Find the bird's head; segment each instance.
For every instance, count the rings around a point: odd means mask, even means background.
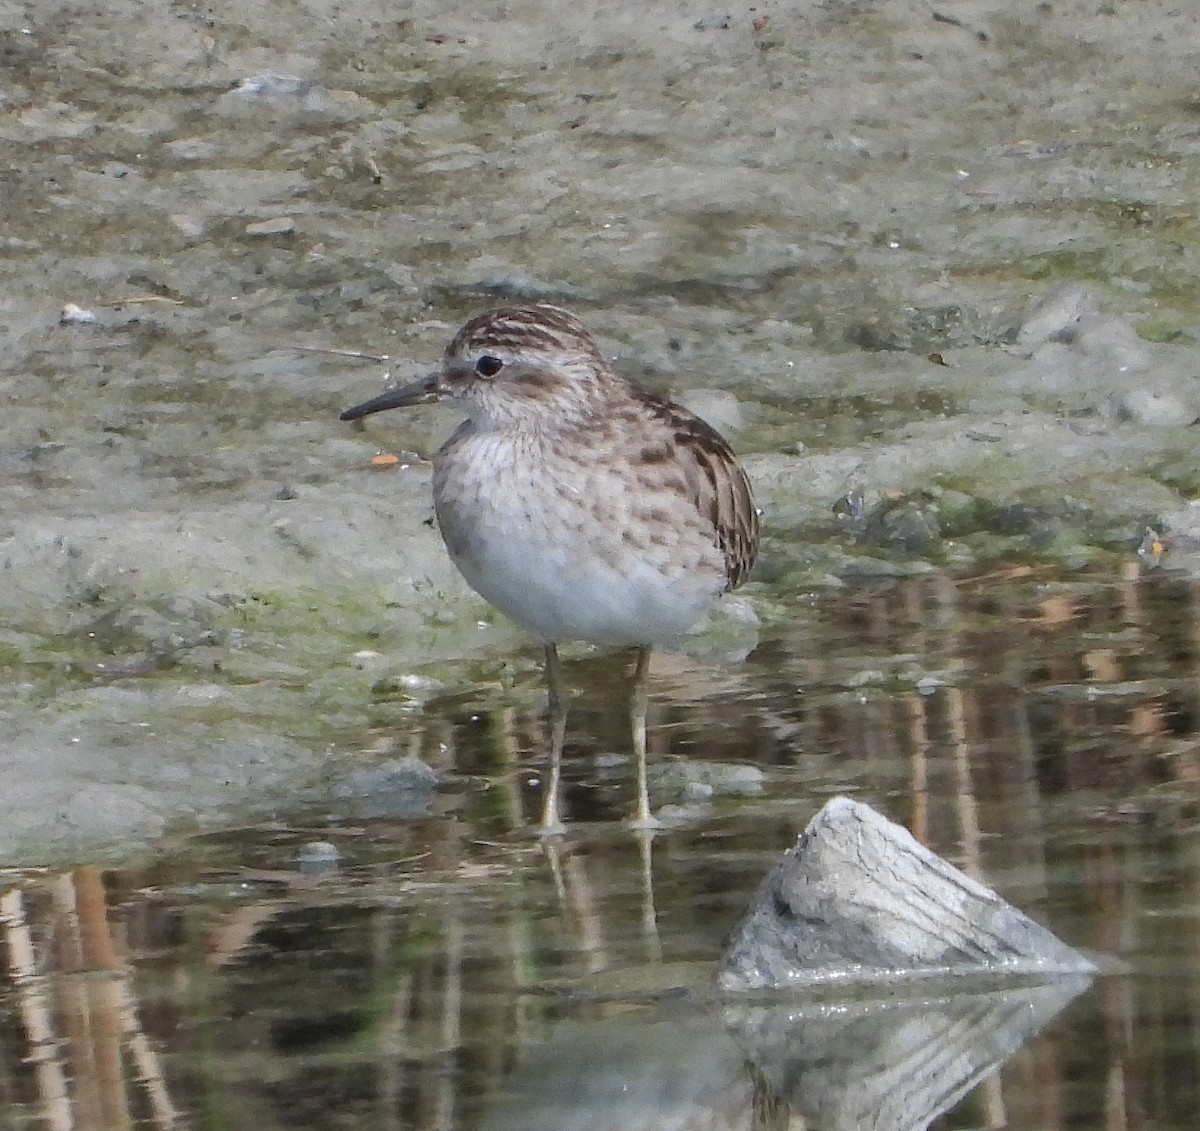
[[[590,333],[574,315],[560,308],[542,304],[501,307],[476,316],[462,326],[447,348],[441,368],[408,386],[390,390],[341,414],[346,421],[391,408],[448,399],[457,400],[479,427],[514,428],[581,422],[603,396],[607,384],[616,380]]]

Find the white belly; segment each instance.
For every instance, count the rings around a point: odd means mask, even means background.
[[[579,640],[620,644],[657,644],[679,638],[706,612],[724,587],[724,560],[702,517],[687,500],[649,495],[608,459],[585,464],[542,450],[536,438],[506,439],[484,434],[454,438],[435,460],[434,499],[440,528],[452,559],[470,585],[501,612],[546,641]]]

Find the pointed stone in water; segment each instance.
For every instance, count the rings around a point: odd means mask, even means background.
[[[719,968],[718,983],[725,990],[754,990],[839,984],[873,983],[966,974],[1043,976],[1096,973],[1097,965],[982,885],[922,845],[906,830],[862,803],[838,796],[827,803],[761,885],[741,923],[732,932]]]

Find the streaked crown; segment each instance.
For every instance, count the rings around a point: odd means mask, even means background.
[[[506,358],[515,355],[545,353],[582,354],[595,363],[603,364],[603,360],[592,336],[579,319],[564,309],[546,303],[496,308],[472,318],[461,327],[447,348],[446,361],[461,361],[493,350]]]

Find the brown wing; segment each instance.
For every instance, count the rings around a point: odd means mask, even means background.
[[[724,555],[727,591],[736,588],[745,580],[756,559],[759,543],[759,517],[748,478],[729,446],[716,430],[686,409],[641,391],[635,391],[636,399],[657,418],[670,428],[674,441],[672,455],[684,475],[691,500],[712,525],[717,544]]]

